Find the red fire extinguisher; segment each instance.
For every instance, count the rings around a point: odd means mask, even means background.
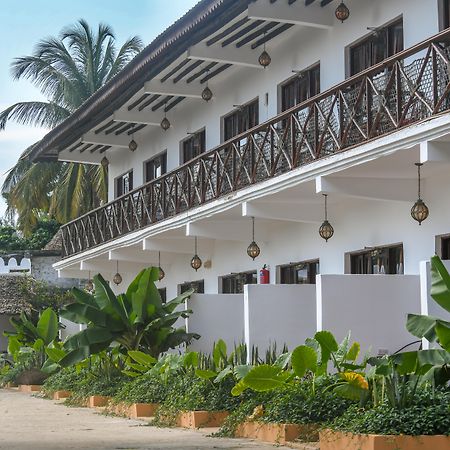
[[[269,284],[270,282],[270,271],[268,270],[268,266],[264,264],[263,268],[260,271],[260,284]]]

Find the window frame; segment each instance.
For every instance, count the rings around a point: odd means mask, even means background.
[[[206,127],[204,127],[197,131],[192,133],[187,137],[180,141],[180,164],[182,165],[187,163],[193,159],[206,152]],[[199,136],[201,136],[200,140],[200,144],[201,150],[198,154],[188,159],[185,158],[185,146],[188,142],[192,141]]]
[[[144,183],[147,183],[156,179],[162,176],[166,173],[167,173],[167,150],[165,150],[161,152],[148,159],[143,162],[143,175]],[[160,158],[162,157],[163,159],[163,169],[161,174],[159,177],[155,177],[150,179],[147,179],[147,165]]]
[[[278,265],[276,274],[277,284],[316,284],[316,275],[320,273],[320,261],[319,257],[314,259],[305,260],[303,261],[293,262],[286,264]],[[290,268],[294,269],[296,266],[305,265],[309,266],[315,264],[317,267],[313,279],[308,272],[307,279],[308,281],[304,283],[299,283],[297,278],[297,282],[289,283],[283,282],[283,277],[282,270]]]
[[[235,108],[231,111],[223,116],[221,120],[222,143],[230,140],[256,126],[260,124],[259,98],[260,97],[256,97],[251,100]],[[245,128],[241,126],[243,121],[241,115],[243,110],[246,110],[248,113],[251,107],[255,107],[256,123],[249,125],[249,127]],[[235,134],[231,136],[227,136],[227,121],[234,116],[236,116],[237,126],[238,130]],[[248,121],[250,123],[250,118],[248,114]]]
[[[404,245],[402,241],[397,243],[368,247],[363,249],[349,252],[345,253],[345,273],[353,275],[403,275],[404,273],[405,258],[404,253]],[[400,264],[402,264],[402,271],[399,273],[394,273],[390,271],[390,267],[385,273],[357,273],[353,271],[354,265],[353,257],[355,257],[368,255],[373,252],[378,251],[393,250],[397,248],[401,251],[401,257]]]
[[[372,45],[375,40],[375,34],[378,32],[384,32],[389,33],[389,30],[400,23],[402,24],[402,49],[398,51],[404,50],[405,46],[404,22],[402,14],[376,28],[350,44],[345,49],[345,66],[346,78],[356,75],[362,71],[367,69],[378,63],[379,61],[375,62],[371,61],[371,64],[357,72],[353,73],[352,51],[366,43],[367,44],[372,40]],[[389,57],[397,53],[397,51],[390,56],[388,50],[389,42],[386,43],[385,53],[381,61]]]
[[[303,70],[295,75],[290,77],[278,85],[278,112],[281,113],[299,104],[308,99],[313,97],[321,92],[321,67],[320,61]],[[285,107],[284,102],[284,90],[290,85],[294,83],[300,83],[300,79],[305,76],[309,77],[308,84],[308,91],[307,95],[305,99],[300,99],[299,92],[297,90],[297,95],[295,101],[292,106]],[[314,79],[310,76],[318,70],[318,91],[313,93],[311,87],[311,80]]]
[[[443,31],[448,28],[450,28],[450,0],[439,0],[438,3],[438,19],[439,31]]]
[[[446,251],[444,251],[444,242],[446,241],[450,241],[450,233],[445,233],[447,234],[443,234],[435,236],[435,251],[436,255],[440,257],[443,260],[450,260],[450,248],[449,250],[449,254],[447,255],[446,256]]]
[[[178,293],[179,295],[183,293],[184,292],[183,289],[184,287],[188,287],[189,290],[189,287],[187,286],[194,287],[191,285],[198,284],[200,287],[201,285],[201,291],[197,290],[196,289],[195,293],[200,294],[204,294],[204,279],[202,279],[200,280],[186,281],[178,285]]]
[[[243,292],[243,288],[242,292],[224,292],[224,281],[241,276],[254,276],[255,282],[256,283],[243,283],[242,285],[242,289],[245,284],[258,284],[258,271],[256,270],[248,270],[250,271],[246,271],[228,274],[229,275],[220,276],[219,279],[220,293],[225,294],[242,294]]]
[[[131,169],[114,178],[114,197],[115,199],[127,194],[133,190],[134,188],[134,182],[133,169]],[[131,184],[131,187],[129,186],[129,189],[125,192],[123,183],[126,175],[129,175],[130,179],[129,181],[129,185]],[[119,182],[121,181],[121,191],[119,195]]]

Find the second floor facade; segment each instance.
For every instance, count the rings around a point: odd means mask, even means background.
[[[109,200],[114,200],[183,166],[188,167],[183,175],[175,175],[159,187],[141,191],[141,206],[122,203],[120,214],[126,215],[146,204],[152,218],[147,223],[175,214],[243,187],[245,178],[252,184],[260,180],[354,146],[441,112],[447,108],[447,45],[450,35],[434,42],[426,41],[449,26],[450,2],[445,0],[347,0],[350,16],[342,24],[334,17],[339,1],[270,0],[244,1],[202,1],[203,6],[215,3],[236,7],[237,13],[224,23],[208,26],[208,32],[162,66],[160,71],[142,82],[142,87],[112,110],[108,117],[80,135],[71,144],[59,149],[59,160],[108,164]],[[265,69],[257,60],[263,50],[272,58]],[[190,162],[217,148],[217,154],[189,167]],[[213,97],[207,102],[200,96],[207,86]],[[171,200],[163,200],[163,191],[175,189]],[[66,250],[70,254],[87,248],[86,244]],[[228,142],[230,154],[219,150]],[[160,123],[165,119],[169,125],[165,131]],[[256,129],[252,135],[244,135],[248,129]],[[131,141],[138,145],[132,152]]]

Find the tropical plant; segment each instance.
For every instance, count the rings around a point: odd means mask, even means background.
[[[93,280],[96,291],[92,294],[77,288],[72,289],[75,301],[61,310],[61,316],[76,323],[86,325],[85,329],[69,337],[64,344],[64,349],[69,353],[59,361],[62,366],[68,366],[81,361],[92,355],[104,350],[115,344],[119,345],[124,353],[133,350],[139,350],[156,358],[162,353],[171,348],[175,348],[182,344],[188,344],[194,339],[199,339],[198,335],[194,333],[187,333],[184,328],[175,329],[173,326],[178,319],[188,317],[193,311],[179,308],[194,291],[190,290],[163,305],[158,289],[155,284],[159,276],[159,268],[153,267],[142,270],[128,288],[126,293],[116,296],[108,284],[101,275],[96,275]]]
[[[12,64],[12,73],[14,80],[27,79],[35,85],[47,99],[47,101],[32,101],[15,103],[0,113],[0,130],[5,128],[8,121],[15,121],[21,124],[52,128],[59,124],[69,116],[98,89],[117,74],[142,48],[142,41],[137,37],[133,37],[126,41],[118,51],[115,45],[115,36],[110,26],[100,24],[96,33],[85,20],[80,20],[77,24],[63,29],[58,38],[52,37],[39,41],[32,55],[16,58]],[[101,166],[71,163],[49,162],[30,163],[28,156],[34,145],[26,149],[17,163],[8,174],[2,188],[2,192],[7,201],[10,215],[18,214],[18,227],[28,235],[34,227],[42,211],[49,213],[63,223],[94,208],[107,199],[107,178],[106,169]]]

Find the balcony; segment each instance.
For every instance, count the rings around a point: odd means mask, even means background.
[[[66,258],[124,235],[144,228],[247,187],[281,175],[315,161],[347,150],[405,127],[434,117],[450,110],[450,30],[439,34],[370,68],[334,87],[261,124],[205,153],[172,171],[63,226],[63,257]]]

